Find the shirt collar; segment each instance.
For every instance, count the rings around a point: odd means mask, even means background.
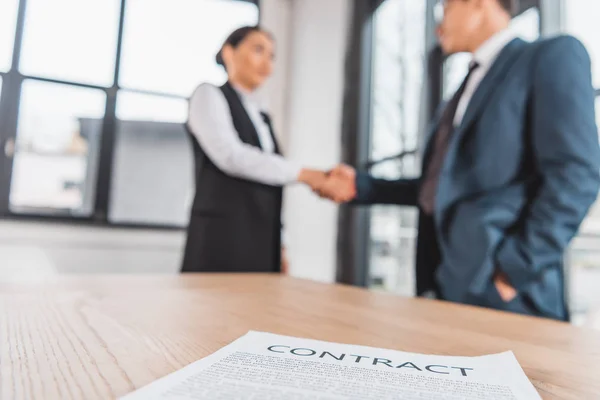
[[[511,30],[507,28],[496,33],[484,42],[473,54],[473,61],[477,62],[480,66],[487,67],[492,64],[505,46],[518,36]]]
[[[240,86],[233,83],[231,85],[238,94],[244,101],[252,104],[258,107],[260,103],[258,99],[257,95],[255,91],[250,91]]]

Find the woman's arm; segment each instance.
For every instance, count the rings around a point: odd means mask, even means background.
[[[276,154],[266,153],[256,147],[242,142],[233,124],[229,107],[223,94],[218,87],[208,84],[203,84],[197,89],[190,99],[190,113],[188,125],[192,133],[199,143],[208,158],[221,170],[228,175],[269,185],[280,186],[294,182],[301,181],[307,183],[316,179],[316,171],[304,170],[298,165]]]

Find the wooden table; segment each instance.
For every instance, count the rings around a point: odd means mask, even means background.
[[[67,277],[45,282],[0,284],[0,399],[109,399],[126,394],[211,353],[251,330],[422,353],[475,356],[512,350],[544,399],[600,399],[600,336],[597,332],[578,329],[566,324],[429,300],[409,299],[348,287],[321,284],[284,277],[264,275],[112,276]]]

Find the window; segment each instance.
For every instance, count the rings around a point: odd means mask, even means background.
[[[18,6],[18,0],[2,0],[0,3],[0,72],[5,72],[9,70],[11,66],[15,31]]]
[[[571,282],[570,287],[570,302],[574,322],[578,324],[586,324],[600,329],[600,299],[597,288],[600,282],[600,199],[592,208],[583,223],[580,232],[572,243],[567,259],[570,271]],[[593,81],[596,89],[600,89],[600,40],[597,33],[597,17],[600,13],[600,2],[580,0],[563,1],[565,13],[564,19],[566,32],[575,36],[585,45],[591,57]],[[600,127],[600,95],[596,99],[596,112],[598,124]]]
[[[596,98],[595,107],[596,105],[596,115],[597,125],[600,129],[600,94],[598,94]],[[600,132],[599,133],[600,135]]]
[[[188,108],[187,101],[183,99],[158,96],[132,92],[123,90],[119,92],[117,100],[117,119],[127,121],[146,121],[161,122],[184,123],[187,119]]]
[[[259,9],[254,2],[235,0],[0,0],[0,94],[4,83],[4,91],[0,105],[0,142],[11,144],[15,138],[15,151],[6,155],[12,162],[12,170],[0,176],[0,196],[8,195],[8,210],[4,198],[0,199],[0,214],[54,216],[58,218],[92,219],[97,222],[151,225],[184,226],[187,222],[187,208],[191,201],[193,166],[189,142],[183,123],[187,117],[187,97],[200,82],[222,83],[226,78],[225,71],[215,63],[215,55],[228,34],[239,26],[258,24]],[[21,49],[14,49],[16,25],[23,27]],[[10,71],[13,64],[18,66],[18,71]],[[24,13],[19,12],[20,3],[24,8]]]
[[[60,84],[42,82],[34,80],[27,80],[23,83],[10,194],[10,209],[14,212],[33,209],[42,214],[51,214],[64,213],[78,215],[90,215],[92,211],[99,141],[105,108],[105,93],[100,90],[83,88]]]
[[[116,223],[126,223],[186,226],[189,213],[188,207],[193,193],[193,160],[188,138],[183,126],[187,116],[187,103],[184,99],[170,98],[122,91],[118,96],[117,111],[118,123],[111,191],[109,221]]]
[[[598,16],[600,16],[600,2],[596,1],[579,0],[564,1],[565,9],[565,19],[566,31],[580,39],[586,47],[592,60],[592,67],[594,84],[596,88],[600,88],[600,41],[598,38]]]
[[[371,126],[371,141],[370,158],[376,160],[406,151],[411,151],[417,148],[422,120],[421,108],[425,85],[426,23],[426,1],[387,0],[378,9],[374,17],[374,27]],[[414,286],[414,266],[417,212],[413,209],[381,206],[371,207],[369,282],[372,287],[380,287],[399,294],[412,295]],[[420,164],[415,156],[408,156],[401,159],[377,164],[371,171],[374,175],[387,178],[412,177],[419,175]]]
[[[222,83],[227,78],[224,72],[215,62],[214,57],[229,33],[240,26],[258,24],[258,9],[254,4],[243,2],[216,0],[128,0],[126,8],[126,20],[123,43],[123,55],[121,65],[120,85],[126,88],[188,96],[200,82]]]
[[[258,24],[258,9],[253,3],[217,0],[174,0],[167,3],[162,0],[127,0],[119,86],[144,92],[140,93],[124,90],[119,91],[116,114],[118,119],[115,146],[114,165],[110,193],[109,222],[186,226],[193,192],[193,162],[189,140],[183,124],[187,118],[187,103],[185,99],[200,82],[223,83],[226,78],[225,71],[215,63],[215,55],[227,36],[239,26]]]
[[[27,0],[27,7],[20,70],[25,75],[49,78],[73,82],[93,84],[103,86],[111,86],[113,82],[120,4],[120,0]]]

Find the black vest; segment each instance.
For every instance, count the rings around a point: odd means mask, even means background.
[[[193,148],[195,163],[196,193],[192,208],[182,272],[279,272],[280,266],[282,188],[267,185],[226,175],[208,158],[188,128]],[[227,82],[221,89],[229,105],[234,126],[242,142],[260,148],[259,136],[237,93]],[[279,154],[268,115],[262,115],[270,129],[276,150]]]

